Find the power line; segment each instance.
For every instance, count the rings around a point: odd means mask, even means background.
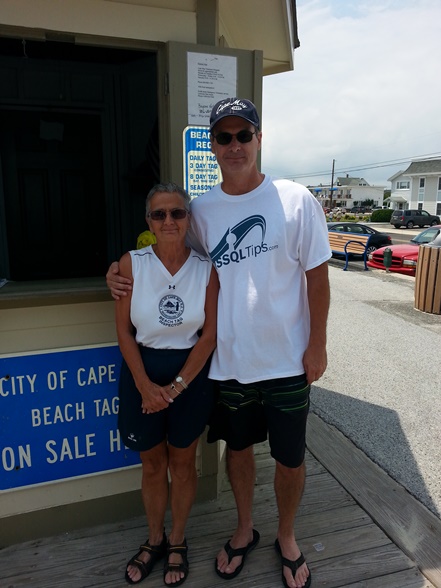
[[[433,159],[441,156],[441,153],[432,153],[430,154],[413,156],[403,159],[391,160],[387,160],[383,162],[380,162],[365,164],[358,166],[341,168],[334,171],[336,174],[367,170],[393,166],[405,164],[417,159],[426,158]],[[302,174],[298,173],[294,174],[287,174],[282,177],[289,179],[299,178],[318,177],[330,175],[330,169],[313,172],[309,172]]]

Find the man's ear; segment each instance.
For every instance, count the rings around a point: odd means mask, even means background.
[[[261,145],[262,133],[260,130],[256,136],[258,140],[258,147],[259,151],[261,149]]]

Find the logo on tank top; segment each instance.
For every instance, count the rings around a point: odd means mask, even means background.
[[[210,253],[210,257],[217,268],[233,263],[238,263],[251,257],[255,257],[272,249],[264,241],[266,230],[266,221],[264,217],[260,215],[253,215],[241,221],[232,228],[228,228],[224,235],[218,244]],[[258,229],[252,233],[253,241],[245,246],[242,242],[245,238],[254,229]]]
[[[173,293],[162,298],[159,303],[159,309],[160,315],[159,320],[162,325],[171,327],[179,325],[183,322],[182,316],[184,309],[184,304],[181,298]]]

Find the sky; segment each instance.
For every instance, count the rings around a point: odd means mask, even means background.
[[[262,171],[273,176],[289,178],[305,185],[330,184],[334,159],[335,176],[363,177],[369,184],[390,188],[389,177],[407,168],[411,160],[426,157],[441,156],[441,0],[297,0],[297,13],[300,47],[294,52],[294,71],[264,77],[262,120]]]

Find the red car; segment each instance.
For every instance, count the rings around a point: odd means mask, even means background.
[[[392,264],[388,271],[415,276],[419,250],[419,245],[429,243],[441,247],[441,225],[436,225],[423,231],[416,236],[407,244],[390,245],[389,248],[392,252]],[[387,247],[383,247],[369,254],[367,264],[369,267],[386,270],[384,263],[384,252]]]

